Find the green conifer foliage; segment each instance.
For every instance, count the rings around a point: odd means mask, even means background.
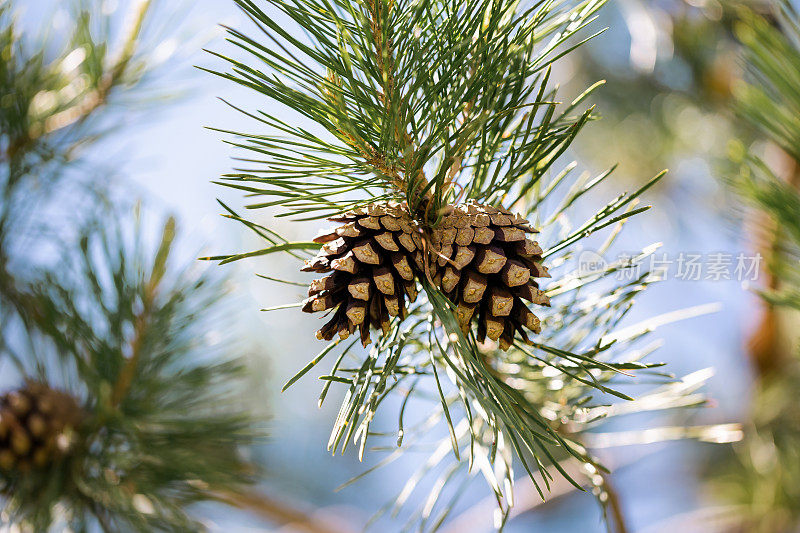
[[[322,231],[316,240],[288,241],[270,227],[223,204],[229,217],[244,224],[266,241],[262,249],[207,258],[223,263],[277,253],[289,254],[308,270],[340,273],[311,283],[307,301],[275,307],[337,312],[317,336],[332,341],[286,383],[286,389],[326,359],[330,361],[319,400],[322,404],[335,384],[346,390],[327,445],[332,452],[353,446],[364,459],[368,440],[388,438],[391,452],[370,471],[393,461],[441,422],[449,434],[399,492],[397,508],[407,502],[424,477],[436,480],[407,526],[435,530],[447,519],[465,483],[480,471],[499,503],[498,529],[509,519],[516,468],[524,471],[543,498],[558,475],[581,487],[588,471],[601,501],[612,503],[601,467],[584,444],[585,434],[608,418],[622,413],[702,405],[706,399],[693,393],[703,380],[697,375],[674,382],[646,359],[656,347],[643,339],[659,320],[620,328],[635,298],[659,277],[640,270],[635,261],[612,261],[590,272],[572,270],[581,245],[605,254],[628,219],[648,209],[639,202],[661,173],[636,191],[600,201],[609,171],[597,176],[575,174],[576,165],[564,161],[571,142],[596,115],[587,103],[600,81],[572,99],[559,94],[553,68],[562,57],[591,39],[593,22],[604,1],[396,0],[236,0],[256,30],[228,29],[229,52],[213,52],[229,66],[216,74],[266,97],[260,110],[231,106],[251,119],[252,131],[222,131],[240,155],[237,168],[218,182],[248,195],[247,212],[266,210],[278,219],[303,220],[334,219],[341,227]],[[502,286],[475,329],[465,327],[463,292],[443,286],[446,267],[467,257],[444,251],[449,217],[476,206],[498,216],[485,243],[515,241],[517,232],[539,231],[515,272],[493,272],[491,264],[513,249],[510,245],[481,251],[475,266],[508,286],[541,260],[552,277],[542,282],[540,325],[529,320],[530,337],[498,337],[495,316],[507,310]],[[405,250],[425,249],[418,263],[406,257],[418,296],[403,311],[389,312],[388,295],[370,299],[370,280],[356,277],[384,265],[383,257],[407,231],[386,226],[376,213],[386,202],[408,213],[420,242]],[[644,375],[664,383],[665,403],[635,400],[622,390]],[[349,337],[367,316],[381,328],[367,351]],[[388,398],[399,402],[395,428],[376,427],[378,412]],[[410,402],[421,402],[428,417],[411,423],[404,417]],[[476,242],[478,222],[464,219],[464,249]],[[711,428],[673,429],[682,435],[713,439]],[[370,315],[354,294],[386,306]],[[447,284],[479,279],[474,275],[451,275]],[[387,271],[386,279],[402,277],[403,267]],[[442,257],[440,277],[428,268]],[[532,313],[520,299],[517,317]],[[647,258],[656,248],[647,246],[636,260]],[[632,274],[621,281],[612,279],[621,270]],[[589,217],[579,206],[591,200]]]

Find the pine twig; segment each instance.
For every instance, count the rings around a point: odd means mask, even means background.
[[[151,313],[157,297],[160,283],[166,270],[166,265],[175,231],[175,220],[170,217],[164,227],[161,243],[155,257],[154,264],[142,295],[142,309],[134,319],[134,334],[131,344],[131,355],[119,375],[112,394],[111,401],[112,407],[118,407],[128,392],[137,372],[142,353],[142,346],[150,323]]]
[[[134,336],[131,342],[132,353],[130,357],[123,368],[113,389],[111,400],[111,407],[118,407],[128,392],[136,374],[142,352],[143,337],[146,335],[146,331],[148,327],[148,320],[153,294],[148,291],[148,296],[146,300],[143,304],[143,310],[135,319]]]
[[[283,499],[279,501],[262,492],[252,491],[237,493],[229,492],[218,495],[218,500],[223,503],[244,510],[250,511],[274,524],[282,526],[290,526],[295,529],[307,533],[355,533],[359,529],[349,525],[344,528],[327,523],[323,523],[309,515],[307,511],[300,508],[296,505],[288,502]]]
[[[603,488],[607,497],[606,505],[611,514],[611,518],[608,522],[609,533],[628,533],[629,529],[626,522],[623,510],[620,496],[611,480],[611,474],[600,471],[599,474],[603,480]]]
[[[553,502],[564,496],[570,495],[578,490],[575,486],[567,481],[565,477],[558,475],[558,471],[553,465],[545,470],[552,475],[548,500],[542,500],[534,489],[527,476],[520,478],[514,482],[515,490],[515,504],[511,511],[510,518],[521,515]],[[497,499],[493,496],[489,496],[452,520],[442,531],[442,533],[459,533],[470,530],[477,523],[491,515],[491,510],[497,506]],[[617,458],[613,461],[604,461],[604,465],[615,470],[623,468],[632,464],[651,452],[629,453],[621,458]],[[571,476],[578,478],[586,475],[582,463],[573,458],[560,462],[560,466]],[[543,481],[542,475],[536,474],[537,480]],[[614,533],[620,533],[629,529],[619,529]]]
[[[781,364],[790,358],[792,354],[780,353],[780,340],[781,332],[775,304],[761,299],[762,312],[758,327],[750,336],[747,341],[747,347],[750,355],[761,376],[773,370],[781,368]],[[770,228],[769,237],[765,236],[759,246],[764,252],[766,257],[771,260],[780,254],[784,238],[777,222],[770,220],[768,215],[764,213],[759,213],[759,225],[765,225]],[[785,160],[780,163],[789,163],[791,170],[790,176],[787,181],[792,188],[800,190],[800,168],[797,161],[784,152],[780,152],[780,156]],[[767,270],[767,279],[766,288],[771,291],[779,290],[780,280],[774,273]]]
[[[497,507],[497,498],[490,496],[475,505],[471,506],[469,510],[456,517],[443,529],[441,533],[460,533],[474,529],[475,524],[491,515],[491,511]],[[519,478],[515,483],[515,495],[516,503],[512,510],[512,516],[519,515],[532,510],[548,502],[541,499],[528,478]],[[555,467],[551,466],[546,470],[553,479],[550,483],[549,502],[578,490],[564,477],[558,475],[558,471]],[[561,463],[562,468],[572,477],[579,477],[583,474],[580,462],[572,458]],[[536,476],[539,481],[543,482],[544,478],[538,472]]]

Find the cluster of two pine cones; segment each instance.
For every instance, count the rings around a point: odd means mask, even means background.
[[[314,241],[324,245],[316,257],[306,262],[302,270],[330,274],[311,283],[303,308],[305,312],[332,311],[333,316],[317,333],[318,339],[331,340],[337,333],[342,339],[358,331],[365,347],[370,341],[370,327],[387,331],[392,317],[406,318],[406,302],[413,302],[417,295],[417,280],[425,275],[456,305],[456,317],[465,334],[477,321],[477,340],[482,343],[487,338],[497,341],[501,349],[506,350],[513,344],[516,333],[527,343],[526,330],[540,333],[540,321],[524,301],[549,306],[549,299],[539,288],[534,278],[550,277],[541,261],[542,250],[536,242],[527,237],[535,231],[526,220],[503,209],[471,203],[449,208],[435,229],[427,232],[411,217],[404,203],[372,204],[330,219],[342,225],[320,234]]]

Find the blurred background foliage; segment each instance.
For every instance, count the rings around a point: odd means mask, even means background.
[[[738,44],[733,28],[742,9],[750,9],[771,17],[772,8],[769,2],[751,1],[624,0],[614,3],[603,13],[606,32],[606,46],[586,47],[569,68],[569,84],[601,79],[606,80],[605,90],[598,92],[597,103],[605,119],[579,141],[581,155],[603,166],[619,162],[622,175],[632,177],[653,168],[673,167],[676,162],[700,156],[710,164],[722,164],[727,158],[727,142],[743,128],[735,120],[731,105],[733,87],[741,77],[742,67]]]
[[[755,213],[749,229],[766,256],[769,276],[758,290],[763,299],[761,320],[748,345],[755,371],[755,389],[745,438],[719,466],[710,472],[713,485],[742,515],[740,530],[763,532],[796,530],[800,521],[800,495],[795,481],[800,474],[800,456],[797,444],[800,437],[800,418],[793,398],[800,385],[800,344],[797,333],[800,304],[800,138],[800,97],[796,89],[800,79],[800,19],[792,3],[782,2],[774,7],[773,18],[767,19],[742,9],[734,30],[743,46],[744,77],[733,90],[733,109],[738,119],[755,133],[759,142],[749,145],[740,141],[731,144],[731,158],[740,170],[726,181],[741,198],[742,208]]]
[[[624,20],[628,36],[616,44],[627,53],[612,55],[590,48],[573,68],[578,77],[606,78],[609,90],[597,95],[606,119],[581,139],[580,154],[601,164],[620,160],[622,175],[634,176],[651,165],[677,167],[679,180],[667,181],[660,190],[666,200],[686,197],[669,187],[685,188],[696,199],[674,213],[695,209],[702,205],[718,212],[717,223],[736,236],[739,245],[763,254],[766,264],[758,291],[762,301],[753,301],[749,319],[740,323],[740,344],[753,380],[753,400],[744,406],[743,417],[748,421],[743,442],[731,446],[730,455],[717,451],[710,467],[701,469],[710,479],[709,491],[722,507],[708,526],[724,531],[794,531],[798,526],[800,495],[796,492],[798,420],[793,397],[798,386],[797,286],[798,282],[797,223],[800,218],[797,164],[798,71],[798,20],[792,1],[664,1],[644,2],[624,0],[605,12],[614,33],[613,20]],[[682,170],[713,177],[721,187],[702,179],[682,182]],[[702,170],[691,169],[690,161],[700,162]],[[690,212],[685,224],[692,225]]]

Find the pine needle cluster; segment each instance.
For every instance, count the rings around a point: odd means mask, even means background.
[[[587,447],[588,432],[612,416],[641,411],[700,406],[706,401],[697,391],[706,374],[675,381],[648,358],[658,345],[642,340],[662,319],[621,328],[635,298],[659,278],[640,269],[642,261],[658,247],[650,245],[633,261],[611,262],[589,273],[574,269],[582,244],[604,255],[612,246],[626,220],[648,209],[639,200],[664,174],[660,174],[632,193],[622,193],[607,203],[597,200],[612,169],[597,176],[575,173],[576,164],[564,162],[570,143],[596,115],[586,103],[598,82],[573,99],[561,100],[551,67],[594,35],[589,30],[603,2],[472,0],[465,1],[236,0],[258,31],[251,35],[229,27],[230,53],[213,52],[231,67],[216,74],[267,97],[270,107],[251,111],[230,105],[254,121],[255,132],[221,130],[241,155],[238,168],[219,182],[254,199],[245,207],[296,220],[358,218],[346,213],[388,201],[402,202],[419,225],[434,234],[451,211],[470,202],[510,211],[537,229],[542,261],[553,276],[543,288],[552,306],[542,311],[541,330],[528,343],[516,338],[506,346],[479,337],[459,322],[457,308],[430,277],[419,275],[420,295],[402,316],[391,319],[367,352],[358,348],[358,339],[335,339],[285,384],[286,389],[327,358],[332,361],[318,401],[322,405],[335,383],[346,389],[327,447],[333,452],[353,446],[362,459],[372,439],[390,439],[389,455],[368,472],[393,461],[441,421],[449,434],[400,493],[395,504],[399,510],[426,475],[434,476],[433,488],[406,525],[434,531],[448,518],[465,484],[479,471],[490,485],[500,509],[495,526],[502,528],[510,513],[515,468],[522,468],[543,498],[558,474],[580,488],[584,482],[562,467],[568,459],[585,466],[602,502],[609,502],[602,469]],[[207,258],[224,262],[284,252],[309,265],[322,243],[289,241],[267,227],[223,204],[228,216],[243,223],[266,241],[264,249]],[[720,441],[735,438],[735,428],[675,428],[668,434]],[[395,429],[376,428],[379,409],[389,401],[399,402]],[[624,391],[629,384],[654,382],[667,388],[635,400]],[[405,420],[406,407],[418,401],[431,416],[412,422]],[[594,198],[590,216],[578,206]],[[618,272],[628,272],[626,282],[612,279]]]

